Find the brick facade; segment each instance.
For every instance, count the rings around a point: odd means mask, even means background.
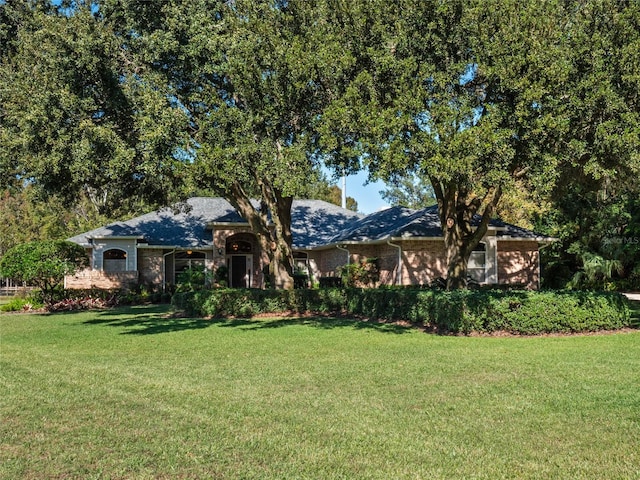
[[[416,239],[364,245],[348,244],[342,249],[334,247],[301,253],[297,261],[303,263],[306,253],[310,276],[313,282],[318,282],[320,278],[339,275],[340,268],[348,263],[360,262],[368,258],[377,258],[380,272],[380,285],[396,285],[399,279],[401,285],[427,285],[439,277],[446,277],[445,251],[443,239]],[[65,279],[65,288],[110,288],[129,287],[138,283],[160,287],[174,283],[174,254],[159,248],[138,248],[121,241],[113,244],[128,251],[128,259],[136,259],[136,270],[106,273],[99,268],[84,271]],[[525,240],[503,240],[499,237],[489,236],[486,241],[487,246],[487,281],[491,283],[524,285],[528,288],[538,288],[540,276],[538,242]],[[228,263],[233,256],[251,256],[251,288],[261,288],[265,285],[263,270],[268,263],[268,257],[262,250],[258,240],[248,226],[231,225],[213,229],[213,247],[206,250],[205,266],[211,272]],[[233,241],[248,242],[251,246],[251,252],[233,252]],[[100,258],[103,250],[110,248],[111,244],[99,246],[93,253],[94,267],[101,264]],[[398,268],[400,251],[400,273]]]
[[[437,277],[445,277],[447,269],[445,262],[445,255],[444,242],[440,240],[427,240],[423,241],[409,241],[397,242],[403,249],[403,257],[402,280],[402,285],[427,285],[434,281]]]
[[[406,241],[390,242],[394,245],[385,244],[365,245],[346,245],[345,249],[349,252],[336,248],[313,252],[309,252],[309,259],[312,275],[316,280],[320,277],[333,276],[338,274],[339,269],[347,263],[347,255],[351,263],[360,262],[368,258],[377,258],[380,272],[380,285],[396,285],[398,278],[398,260],[399,250],[395,245],[400,246],[402,251],[401,260],[401,285],[423,285],[428,284],[436,278],[446,274],[446,267],[444,263],[444,247],[442,241],[434,240],[426,240],[424,241]]]
[[[539,286],[539,279],[540,275],[539,266],[539,252],[537,242],[533,241],[498,241],[497,261],[498,267],[498,283],[505,284],[519,284],[524,285],[528,288],[537,289]]]
[[[263,267],[269,263],[268,257],[262,250],[258,240],[249,227],[238,225],[240,226],[216,227],[213,232],[213,271],[219,267],[227,264],[228,256],[235,254],[228,247],[234,240],[247,242],[251,244],[252,249],[251,253],[246,254],[252,256],[252,270],[251,288],[261,288],[264,284],[264,278]]]
[[[140,249],[138,252],[138,267],[140,283],[148,285],[153,285],[157,286],[162,285],[164,278],[164,265],[163,250],[159,249]]]
[[[84,289],[93,288],[108,289],[123,288],[128,289],[134,287],[138,282],[138,271],[113,272],[109,273],[101,271],[87,269],[76,273],[74,276],[66,276],[64,281],[66,289]]]

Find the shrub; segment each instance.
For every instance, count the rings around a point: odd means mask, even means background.
[[[216,270],[214,274],[214,285],[220,288],[224,288],[228,286],[228,280],[229,270],[226,265],[220,265]]]
[[[343,284],[348,288],[359,287],[369,287],[373,286],[379,281],[380,273],[377,258],[366,258],[362,261],[345,265],[340,268],[340,272]]]
[[[125,302],[125,293],[119,289],[105,289],[91,288],[89,289],[73,289],[61,290],[57,292],[53,301],[47,305],[47,309],[52,312],[59,311],[66,311],[96,309],[107,308],[115,306]]]
[[[207,283],[211,283],[209,276],[204,266],[193,266],[185,270],[178,276],[177,283],[177,291],[184,292],[204,289]]]
[[[15,297],[7,303],[1,306],[0,307],[0,311],[5,312],[30,311],[39,309],[43,307],[43,304],[35,299],[27,297]]]
[[[83,247],[74,243],[66,241],[41,241],[17,245],[8,250],[0,260],[0,276],[34,285],[40,288],[45,303],[55,303],[55,293],[62,283],[65,275],[71,275],[79,269],[88,265],[88,257]]]
[[[171,301],[175,307],[194,315],[215,317],[234,316],[250,316],[262,313],[304,312],[319,313],[341,313],[383,320],[405,320],[445,333],[485,333],[504,331],[516,334],[535,334],[559,332],[581,332],[614,329],[630,326],[630,312],[626,299],[618,293],[561,291],[551,292],[488,290],[468,290],[450,291],[390,288],[386,289],[323,289],[286,291],[266,290],[245,290],[223,289],[207,291],[177,293]]]

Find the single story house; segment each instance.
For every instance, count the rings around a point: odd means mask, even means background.
[[[191,266],[203,266],[211,272],[224,265],[228,268],[228,285],[241,288],[262,288],[264,284],[263,268],[268,262],[248,224],[228,202],[221,198],[194,197],[187,200],[183,206],[163,209],[122,222],[116,222],[68,239],[85,247],[91,260],[89,268],[65,279],[66,288],[110,288],[142,284],[164,289],[176,283],[180,274]],[[340,266],[370,258],[377,258],[381,285],[424,285],[446,275],[444,243],[436,206],[414,211],[403,207],[394,207],[365,216],[323,201],[313,200],[295,200],[292,209],[292,225],[294,257],[298,268],[308,273],[312,283],[321,278],[335,276]],[[490,224],[487,234],[469,260],[469,274],[481,284],[523,284],[530,288],[538,288],[540,275],[539,248],[553,239],[494,219]]]

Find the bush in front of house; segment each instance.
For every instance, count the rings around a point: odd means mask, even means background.
[[[246,317],[267,313],[280,314],[290,312],[303,313],[344,314],[386,321],[405,320],[443,333],[464,334],[504,331],[515,334],[569,333],[619,329],[630,326],[630,312],[626,298],[615,292],[533,291],[478,290],[445,291],[410,289],[334,289],[291,290],[290,291],[223,289],[176,293],[171,301],[175,307],[192,315],[212,317]]]
[[[191,292],[178,292],[172,296],[172,305],[176,308],[192,315],[212,317],[239,316],[251,316],[266,313],[278,314],[292,312],[300,314],[308,312],[323,313],[333,313],[343,311],[345,303],[345,290],[339,289],[310,289],[288,290],[234,289],[214,289]]]
[[[488,333],[503,331],[516,334],[531,335],[547,333],[571,333],[618,329],[630,326],[630,311],[626,298],[620,294],[607,292],[565,291],[460,291],[458,292],[441,292],[433,297],[432,310],[432,324],[442,331],[467,334],[473,332]]]

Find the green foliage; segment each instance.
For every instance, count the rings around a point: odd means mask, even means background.
[[[215,270],[214,277],[214,286],[221,287],[227,287],[229,279],[229,268],[225,265],[221,265]]]
[[[334,197],[337,189],[316,184],[320,164],[325,163],[339,173],[368,168],[372,176],[401,182],[407,191],[387,191],[394,202],[421,203],[431,193],[437,198],[443,223],[453,222],[445,232],[449,276],[465,282],[465,261],[493,214],[508,212],[508,219],[528,220],[521,210],[539,215],[543,232],[561,238],[563,243],[550,249],[547,280],[562,279],[563,284],[579,269],[589,278],[590,257],[623,264],[622,281],[636,285],[639,248],[621,253],[597,247],[591,237],[637,239],[637,211],[640,134],[640,27],[640,3],[612,0],[492,1],[458,0],[439,2],[417,0],[348,2],[290,0],[285,2],[223,1],[128,2],[101,0],[94,2],[0,2],[0,172],[0,187],[14,194],[25,188],[24,179],[37,192],[71,206],[80,197],[95,210],[85,221],[136,209],[141,199],[155,205],[199,188],[223,194],[246,218],[265,245],[277,244],[269,261],[283,286],[292,274],[290,210],[292,196]],[[63,236],[52,212],[43,212],[44,231],[36,232],[38,214],[26,204],[12,219],[12,207],[0,208],[0,220],[11,220],[0,234],[0,254],[34,232],[33,238]],[[417,192],[404,180],[414,174],[425,183]],[[485,216],[478,229],[469,224],[475,213]],[[25,211],[28,218],[20,232],[14,228]],[[547,210],[548,193],[553,192],[554,211]],[[580,248],[566,253],[578,241]]]
[[[100,215],[89,199],[83,195],[71,202],[66,202],[58,196],[51,196],[46,200],[39,196],[36,188],[29,184],[20,189],[8,189],[0,192],[0,257],[10,248],[21,243],[32,241],[55,240],[63,239],[108,223],[113,217]],[[146,209],[143,203],[134,204],[130,202],[131,209],[127,208],[117,210],[112,214],[125,216],[141,213]]]
[[[73,204],[80,194],[85,194],[101,213],[109,213],[142,197],[153,202],[164,202],[181,185],[179,163],[173,155],[176,143],[175,139],[187,117],[169,109],[170,99],[134,74],[118,37],[109,25],[92,12],[92,5],[81,3],[71,8],[41,8],[34,4],[22,9],[21,21],[17,23],[11,51],[0,61],[0,107],[3,113],[0,129],[0,165],[3,172],[11,172],[15,178],[28,178],[34,187],[46,195],[59,195]],[[12,2],[2,2],[0,10],[12,12]]]
[[[290,226],[291,203],[294,196],[308,196],[323,155],[318,143],[317,123],[324,108],[333,98],[344,45],[339,35],[332,35],[326,19],[333,11],[331,2],[292,1],[272,3],[247,0],[214,3],[185,1],[168,3],[147,2],[140,6],[134,3],[105,0],[101,5],[99,18],[116,31],[131,64],[145,66],[134,73],[133,78],[141,78],[141,84],[163,93],[171,105],[167,109],[159,108],[167,117],[187,115],[188,120],[179,130],[185,141],[179,147],[189,160],[190,181],[197,187],[210,188],[228,200],[250,224],[254,232],[264,243],[263,250],[269,257],[271,280],[277,288],[292,288],[293,263]],[[276,248],[265,248],[274,243]]]
[[[176,290],[178,292],[183,292],[201,290],[205,288],[210,283],[210,276],[206,270],[204,265],[200,266],[196,266],[188,268],[178,276]]]
[[[419,173],[408,173],[398,174],[389,179],[387,188],[380,192],[383,199],[391,206],[402,206],[413,209],[422,209],[437,203],[434,190],[426,176]]]
[[[379,280],[380,272],[377,258],[366,258],[361,261],[345,265],[340,268],[340,274],[342,278],[342,283],[346,288],[363,287],[372,287],[376,285]]]
[[[60,241],[42,241],[18,245],[8,250],[0,260],[0,276],[9,278],[35,286],[42,290],[45,302],[51,301],[54,292],[64,280],[64,276],[73,274],[79,269],[88,265],[88,258],[84,248],[72,242]]]
[[[438,332],[458,334],[504,332],[523,335],[533,335],[547,333],[570,333],[617,329],[630,326],[630,312],[628,303],[622,295],[616,293],[560,291],[552,292],[486,290],[474,291],[464,290],[448,292],[416,289],[331,289],[283,291],[229,289],[175,294],[171,302],[174,306],[191,314],[216,318],[229,316],[246,317],[266,313],[340,313],[387,321],[401,320],[424,326]]]
[[[40,300],[36,297],[29,296],[25,297],[14,297],[8,302],[0,306],[0,311],[5,312],[12,312],[27,311],[36,310],[44,306]]]
[[[452,222],[444,232],[450,276],[461,278],[466,274],[463,261],[484,231],[482,223],[476,230],[467,224],[476,212],[487,220],[497,212],[508,213],[509,219],[521,220],[510,210],[528,210],[531,215],[548,216],[548,197],[556,185],[580,185],[576,197],[602,182],[620,183],[622,190],[630,190],[639,172],[640,123],[638,98],[640,55],[639,3],[610,0],[579,2],[498,1],[486,2],[471,1],[433,2],[407,0],[399,3],[373,2],[353,7],[354,14],[345,20],[351,31],[344,36],[360,47],[352,52],[359,64],[366,65],[339,100],[333,103],[324,115],[326,143],[340,146],[340,137],[361,139],[353,144],[367,154],[362,156],[374,176],[398,182],[415,173],[433,187],[443,222]],[[400,193],[387,192],[407,203],[413,203],[411,186]],[[599,200],[581,216],[588,219],[598,206]]]
[[[444,294],[444,302],[435,306],[435,319],[438,326],[448,331],[464,333],[505,331],[517,334],[568,333],[618,329],[630,326],[630,313],[627,300],[621,295],[591,292],[493,292],[474,291],[476,292],[452,292]]]
[[[608,193],[597,187],[590,191],[588,186],[576,184],[566,191],[566,195],[556,200],[557,208],[548,215],[538,218],[537,229],[561,240],[542,250],[542,259],[545,265],[543,272],[543,284],[548,287],[562,287],[599,289],[612,288],[619,290],[634,290],[640,288],[637,267],[640,261],[640,233],[637,226],[640,220],[640,202],[632,195],[640,195],[637,185],[631,189],[619,184],[607,187]]]

